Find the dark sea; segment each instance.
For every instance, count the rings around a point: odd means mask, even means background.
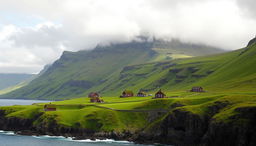
[[[2,131],[0,128],[0,146],[136,146],[134,145],[140,146],[144,146],[142,145],[138,145],[131,142],[125,141],[115,141],[110,139],[102,140],[94,140],[96,141],[88,140],[72,140],[72,138],[56,137],[50,136],[44,135],[46,136],[27,136],[17,135],[15,134],[11,131]],[[49,101],[29,100],[18,100],[0,99],[0,106],[17,105],[30,105],[34,103],[46,102],[50,102]]]

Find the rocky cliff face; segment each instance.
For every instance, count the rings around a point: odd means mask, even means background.
[[[177,109],[173,111],[168,115],[160,122],[155,125],[149,129],[147,129],[140,133],[138,135],[135,139],[135,141],[143,143],[148,143],[153,142],[169,144],[181,146],[186,146],[190,145],[195,146],[201,145],[202,146],[230,145],[235,146],[251,146],[256,145],[256,132],[255,134],[256,126],[256,108],[240,108],[236,109],[239,114],[229,117],[228,121],[218,121],[213,117],[217,113],[223,108],[227,106],[227,103],[216,102],[214,105],[208,107],[209,112],[205,115],[201,116],[185,110],[181,109]]]
[[[205,145],[213,146],[220,145],[231,145],[248,146],[252,146],[256,145],[256,115],[256,107],[244,107],[242,108],[236,108],[234,111],[238,113],[234,115],[230,117],[229,117],[228,121],[224,122],[218,121],[214,119],[210,121],[208,130],[207,131],[202,139],[202,143]]]
[[[74,137],[77,139],[85,139],[89,138],[91,139],[100,138],[98,139],[110,138],[118,140],[128,140],[140,143],[157,143],[170,144],[180,146],[198,145],[205,146],[227,145],[238,146],[252,146],[256,145],[256,107],[240,107],[235,109],[236,114],[234,114],[223,121],[215,118],[215,115],[228,106],[228,102],[215,102],[211,105],[206,107],[207,114],[199,114],[191,112],[180,106],[175,108],[164,116],[163,118],[149,127],[145,127],[136,132],[130,132],[128,128],[126,131],[120,132],[113,131],[109,132],[99,131],[95,131],[88,129],[83,129],[78,125],[75,127],[65,127],[57,123],[54,117],[44,120],[42,113],[37,114],[34,119],[10,118],[5,117],[5,112],[0,110],[0,129],[5,130],[10,130],[15,131],[20,134],[32,135],[33,134],[40,135],[44,134],[51,135],[60,135],[68,137]]]

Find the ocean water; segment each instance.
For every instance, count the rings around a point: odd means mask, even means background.
[[[73,140],[70,138],[59,137],[43,136],[28,136],[16,135],[12,132],[8,131],[0,131],[0,146],[132,146],[137,145],[130,142],[122,141],[116,141],[108,139],[106,140],[98,140],[94,141],[88,140]]]
[[[37,100],[25,100],[11,99],[0,99],[0,106],[4,106],[17,105],[30,105],[34,103],[40,103],[49,102],[51,101]]]
[[[138,144],[131,143],[133,142],[123,141],[115,141],[110,139],[102,140],[97,140],[93,141],[88,139],[86,140],[72,140],[72,138],[67,138],[59,136],[27,136],[17,135],[15,134],[11,131],[2,131],[0,128],[0,146],[134,146]],[[0,99],[0,106],[17,105],[29,105],[35,103],[47,102],[49,101],[29,100],[18,100]],[[144,146],[142,145],[138,145],[139,146]]]

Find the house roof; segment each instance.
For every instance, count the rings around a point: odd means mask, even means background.
[[[124,93],[122,94],[132,94],[134,93],[130,90],[126,90],[122,92]]]
[[[56,108],[56,105],[54,104],[46,104],[45,103],[44,108]]]
[[[195,86],[197,87],[192,87],[192,89],[202,89],[202,87],[200,86]]]
[[[99,93],[95,92],[91,92],[91,94],[90,92],[88,96],[92,96],[97,95],[99,96]]]
[[[165,95],[161,90],[161,89],[155,94],[161,94]]]

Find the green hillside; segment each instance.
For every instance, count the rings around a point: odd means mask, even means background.
[[[215,91],[221,91],[243,92],[241,91],[250,92],[248,91],[254,92],[256,83],[255,81],[256,77],[256,69],[253,67],[256,61],[255,58],[256,54],[256,48],[255,44],[247,48],[238,50],[226,53],[216,55],[212,55],[203,57],[196,57],[185,59],[181,59],[136,65],[128,66],[123,69],[120,73],[116,80],[104,83],[100,86],[92,89],[96,91],[101,91],[105,96],[118,95],[115,93],[120,93],[124,89],[128,88],[136,92],[141,89],[148,92],[154,92],[160,88],[165,90],[169,92],[173,92],[186,91],[190,89],[194,86],[203,86],[208,92]]]
[[[222,65],[216,72],[200,82],[198,83],[204,85],[210,84],[212,86],[209,86],[220,90],[222,90],[222,88],[225,88],[225,90],[248,91],[255,91],[256,75],[256,70],[255,66],[256,60],[256,44],[253,44],[247,48],[242,49],[238,51],[234,52],[234,57],[226,62],[222,64]]]
[[[127,70],[130,70],[129,66],[162,60],[172,60],[176,58],[180,58],[196,56],[201,56],[207,54],[223,52],[222,50],[208,46],[185,43],[175,40],[168,42],[161,40],[153,40],[155,41],[133,42],[118,44],[112,44],[108,46],[99,46],[90,51],[68,52],[64,52],[60,59],[58,60],[45,71],[41,75],[26,86],[15,91],[1,96],[3,98],[27,98],[50,99],[55,100],[69,98],[79,97],[87,95],[89,92],[96,91],[109,94],[115,93],[116,96],[119,91],[123,90],[122,82],[125,82],[126,87],[133,86],[136,82],[130,84],[130,81],[120,80],[120,75]],[[118,87],[118,90],[114,88]]]

